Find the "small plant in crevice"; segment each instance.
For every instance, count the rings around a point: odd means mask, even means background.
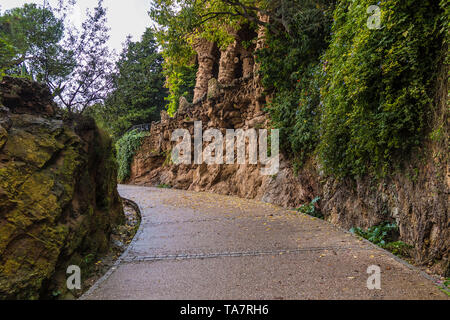
[[[84,257],[82,262],[86,265],[87,265],[91,264],[94,260],[95,259],[95,255],[92,253],[87,254],[85,257]]]
[[[61,290],[54,290],[52,293],[52,297],[56,298],[61,295]]]
[[[158,187],[156,188],[169,189],[173,187],[168,184],[160,184],[156,186]]]
[[[384,245],[383,248],[389,251],[395,255],[402,257],[409,257],[411,256],[410,251],[414,247],[401,241],[396,241],[394,242],[390,242]]]
[[[303,214],[309,215],[320,219],[324,219],[324,217],[322,213],[317,209],[315,205],[320,199],[320,197],[315,197],[310,203],[301,205],[297,210],[299,212]]]
[[[383,246],[387,243],[393,240],[395,236],[398,232],[398,226],[394,223],[383,222],[382,224],[370,227],[366,231],[358,227],[354,227],[350,229],[350,232],[360,236],[379,246]]]
[[[439,287],[439,289],[449,296],[450,296],[450,278],[446,278],[446,280],[442,283],[442,287]]]
[[[389,251],[398,256],[405,257],[410,257],[410,250],[414,247],[399,240],[397,240],[399,233],[397,224],[395,223],[384,222],[378,225],[370,227],[366,231],[358,227],[354,227],[350,229],[350,232],[368,240],[369,241]]]

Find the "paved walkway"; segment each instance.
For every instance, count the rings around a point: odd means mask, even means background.
[[[119,186],[121,196],[135,201],[140,206],[143,217],[140,229],[135,238],[120,260],[83,298],[88,299],[444,299],[448,298],[434,284],[419,273],[396,259],[389,253],[355,237],[325,222],[268,204],[256,201],[207,193],[197,193],[178,190],[162,189],[133,186]],[[381,269],[381,290],[367,290],[367,268],[371,265],[378,265]]]

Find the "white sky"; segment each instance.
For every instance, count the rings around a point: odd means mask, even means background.
[[[152,21],[147,13],[150,7],[150,0],[104,0],[103,3],[107,10],[108,25],[110,29],[110,36],[109,45],[110,49],[115,49],[117,53],[121,53],[122,45],[128,35],[132,36],[133,40],[139,40],[146,28],[152,25]],[[93,9],[97,4],[97,0],[78,0],[70,17],[72,22],[77,25],[81,24],[87,8]],[[14,0],[1,0],[0,4],[0,8],[2,12],[9,9],[22,6],[26,3],[36,3],[42,5],[44,0],[34,0],[30,1]],[[50,4],[54,5],[58,2],[55,0],[49,0]]]

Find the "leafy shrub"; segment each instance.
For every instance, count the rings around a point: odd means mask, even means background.
[[[351,228],[349,231],[360,236],[364,238],[377,245],[382,246],[386,245],[386,243],[393,239],[398,232],[398,226],[394,223],[383,223],[376,226],[369,227],[365,232],[363,229],[357,227],[355,228]]]
[[[383,248],[391,252],[395,255],[403,257],[410,257],[411,255],[410,251],[414,247],[401,241],[393,241],[398,238],[398,226],[394,223],[386,223],[388,222],[375,226],[369,228],[365,231],[360,228],[351,228],[350,231],[351,232],[358,235]]]
[[[315,197],[309,204],[305,204],[301,206],[297,209],[297,211],[303,214],[305,214],[321,219],[325,218],[324,217],[320,211],[316,209],[315,204],[316,203],[320,200],[320,197]]]
[[[118,166],[118,181],[123,182],[130,177],[130,166],[136,151],[140,148],[143,138],[150,134],[147,132],[139,132],[138,130],[134,130],[129,132],[124,135],[117,141],[116,145]]]

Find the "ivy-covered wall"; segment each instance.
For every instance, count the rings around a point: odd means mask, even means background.
[[[118,182],[125,182],[130,176],[130,166],[136,151],[140,148],[144,137],[148,136],[150,134],[147,132],[141,132],[137,130],[132,130],[123,135],[116,143],[117,158],[118,166]]]
[[[433,111],[433,100],[436,90],[436,76],[438,67],[442,62],[443,44],[448,32],[448,1],[418,1],[387,0],[374,3],[370,0],[341,0],[320,9],[319,14],[311,15],[310,24],[318,26],[311,30],[299,28],[296,33],[288,36],[269,35],[266,47],[259,53],[263,83],[274,98],[268,107],[273,123],[282,130],[282,143],[286,151],[293,151],[296,163],[300,165],[310,156],[316,155],[326,173],[339,177],[358,177],[368,174],[379,177],[388,175],[400,167],[403,160],[408,158],[426,140]],[[375,28],[368,26],[368,20],[378,18],[380,24]],[[379,17],[367,9],[375,4],[380,12]],[[295,21],[293,25],[302,24]]]

